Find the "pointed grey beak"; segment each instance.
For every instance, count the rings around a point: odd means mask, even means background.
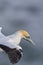
[[[26,40],[31,43],[35,46],[35,44],[30,37],[25,37],[25,41]]]

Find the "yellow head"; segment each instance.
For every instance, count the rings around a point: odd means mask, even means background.
[[[30,37],[30,35],[27,31],[23,30],[19,30],[21,33],[23,37]]]
[[[30,42],[35,45],[31,38],[29,33],[27,31],[23,30],[19,30],[19,31],[22,35],[22,38]]]

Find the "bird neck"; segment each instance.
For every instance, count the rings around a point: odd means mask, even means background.
[[[19,44],[22,38],[22,36],[20,32],[18,32],[10,36],[8,42],[9,42],[13,44],[16,43],[14,44]]]

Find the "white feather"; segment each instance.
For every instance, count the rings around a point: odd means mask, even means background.
[[[0,45],[4,45],[9,47],[10,48],[22,49],[20,46],[12,42],[9,42],[8,38],[9,40],[9,37],[4,36],[1,32],[0,37]]]
[[[22,36],[20,32],[16,32],[16,33],[7,37],[8,41],[6,42],[10,42],[12,44],[19,44],[22,38]]]

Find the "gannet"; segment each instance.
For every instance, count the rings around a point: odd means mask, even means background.
[[[27,31],[23,30],[19,30],[13,34],[8,36],[4,36],[6,35],[2,34],[1,29],[2,31],[2,27],[0,27],[0,48],[4,50],[7,54],[11,63],[13,64],[18,62],[21,58],[23,55],[23,51],[21,46],[19,45],[21,41],[21,39],[24,39],[30,42],[34,45],[35,45],[33,41],[31,39],[30,35]]]

